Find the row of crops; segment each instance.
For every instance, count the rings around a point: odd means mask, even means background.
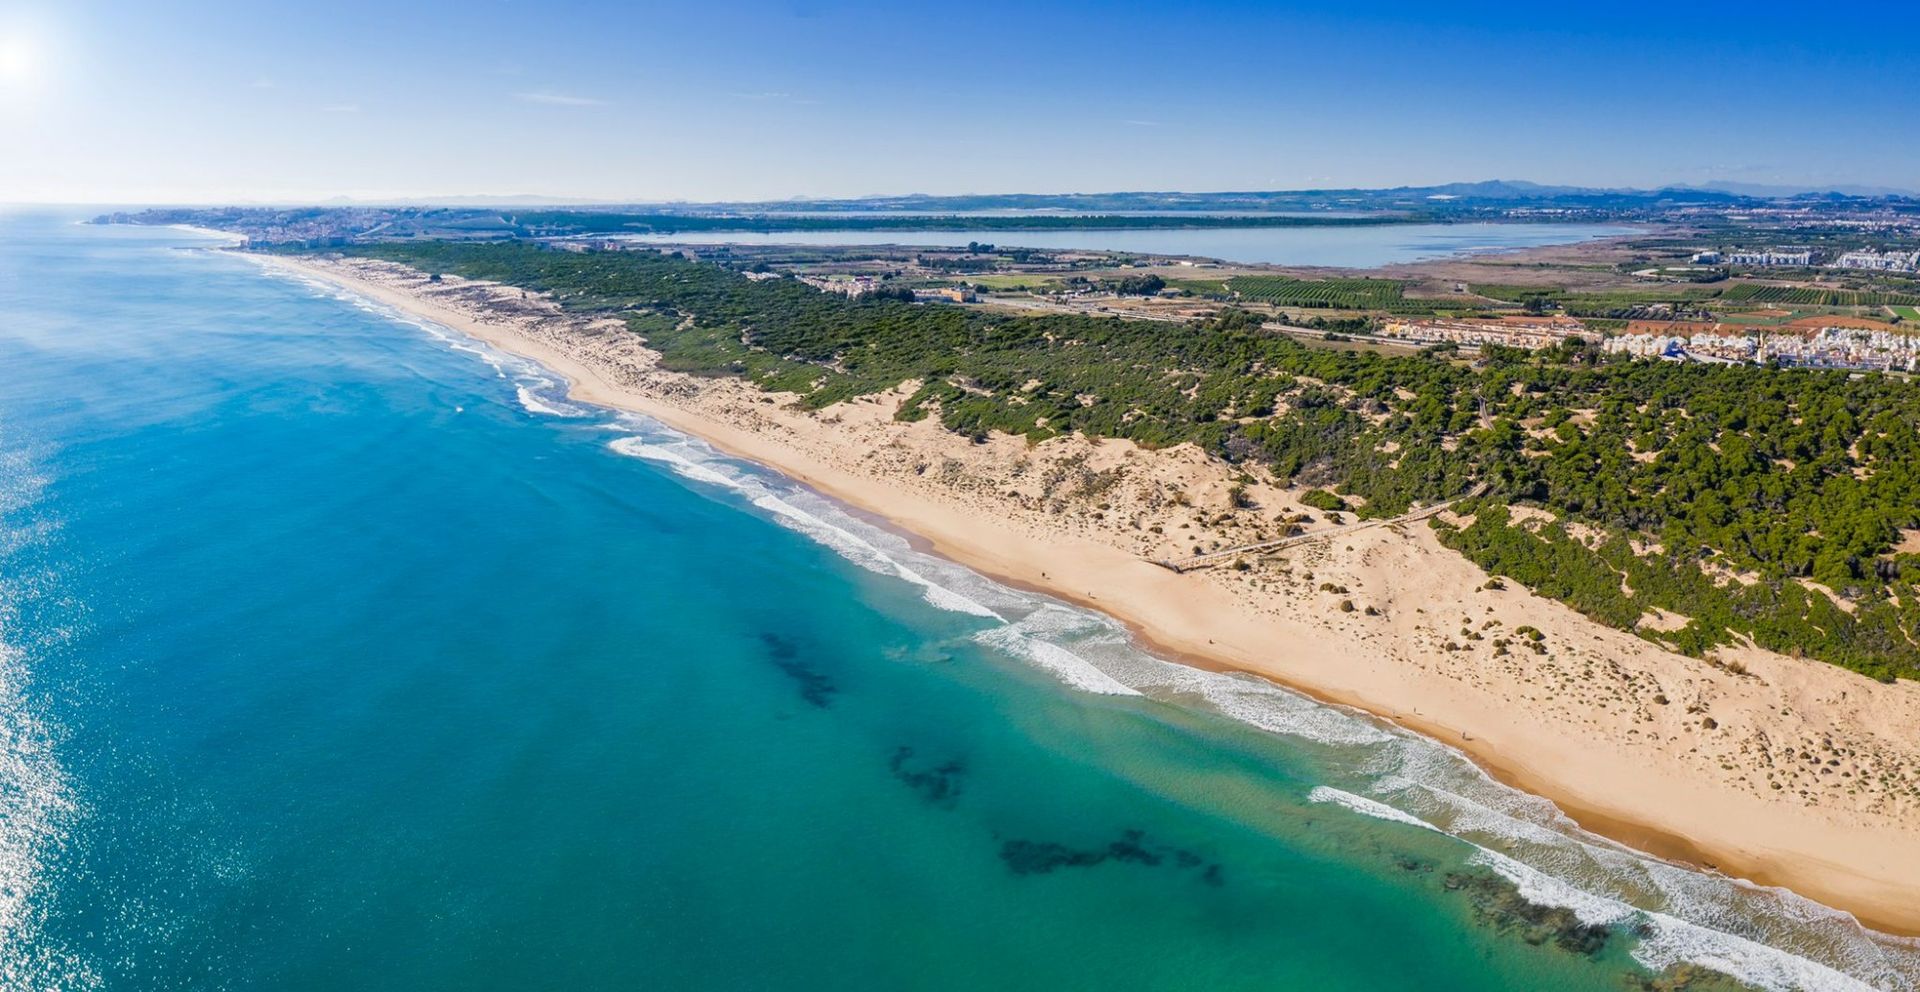
[[[1721,299],[1729,302],[1846,307],[1903,305],[1920,304],[1920,297],[1910,294],[1849,290],[1838,290],[1739,283],[1725,289]]]
[[[1281,306],[1309,308],[1356,309],[1392,309],[1403,303],[1402,284],[1394,280],[1364,278],[1308,280],[1279,276],[1236,276],[1227,281],[1227,288],[1247,300]]]
[[[1920,298],[1912,294],[1767,285],[1752,283],[1733,283],[1720,286],[1651,286],[1643,288],[1589,292],[1551,287],[1487,284],[1474,284],[1471,288],[1475,294],[1493,299],[1517,303],[1536,298],[1594,306],[1606,304],[1625,305],[1659,302],[1685,303],[1714,299],[1726,303],[1802,306],[1865,307],[1920,303]]]
[[[1714,286],[1672,285],[1596,291],[1537,286],[1474,283],[1470,288],[1475,296],[1516,304],[1540,298],[1574,311],[1598,311],[1627,308],[1653,303],[1702,303],[1709,300],[1734,304],[1845,307],[1870,307],[1920,304],[1920,296],[1898,293],[1774,286],[1751,283],[1734,283]],[[1403,284],[1397,280],[1364,278],[1311,280],[1280,276],[1235,276],[1225,281],[1225,289],[1243,299],[1283,307],[1394,311],[1452,305],[1470,308],[1471,301],[1413,300],[1403,297]],[[1215,292],[1221,283],[1208,280],[1206,290]]]
[[[1559,287],[1476,283],[1470,287],[1475,295],[1513,303],[1521,303],[1538,298],[1554,301],[1573,299],[1596,305],[1611,303],[1624,306],[1640,303],[1663,302],[1689,302],[1718,296],[1719,289],[1715,287],[1665,285],[1638,287],[1628,290],[1582,290]]]

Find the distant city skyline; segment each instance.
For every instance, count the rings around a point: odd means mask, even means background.
[[[1895,42],[1920,25],[1911,5],[1825,19],[1785,5],[1611,5],[1604,12],[1497,4],[1378,4],[1358,13],[1335,3],[1162,5],[987,4],[929,12],[869,3],[793,2],[700,7],[598,3],[339,4],[277,10],[235,0],[174,4],[0,2],[0,202],[173,203],[536,197],[553,201],[749,200],[873,195],[1384,187],[1498,179],[1609,188],[1730,183],[1803,188],[1862,187],[1920,190],[1920,62]]]

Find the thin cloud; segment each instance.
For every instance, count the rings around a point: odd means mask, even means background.
[[[359,113],[361,109],[360,105],[353,103],[337,103],[333,104],[324,105],[320,108],[322,112],[329,113]]]
[[[1154,120],[1138,119],[1127,119],[1122,122],[1128,125],[1142,127],[1157,127],[1162,126],[1162,122]]]
[[[523,102],[553,106],[580,107],[595,107],[607,105],[607,101],[596,98],[558,92],[551,90],[537,90],[514,93],[515,98]]]
[[[277,83],[272,79],[264,76],[257,78],[250,83],[251,88],[264,90],[277,88]]]
[[[735,92],[731,94],[735,99],[760,102],[780,102],[798,105],[815,105],[819,101],[812,99],[799,97],[789,92],[783,91],[758,91],[756,92]]]

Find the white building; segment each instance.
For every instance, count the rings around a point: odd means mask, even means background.
[[[1850,269],[1897,272],[1911,272],[1920,271],[1920,251],[1883,253],[1870,250],[1861,250],[1846,253],[1840,256],[1832,263],[1833,267]]]
[[[1826,327],[1807,333],[1754,331],[1738,332],[1711,331],[1682,336],[1666,334],[1624,334],[1604,340],[1603,350],[1645,358],[1682,358],[1694,361],[1760,363],[1776,360],[1781,364],[1794,367],[1913,371],[1920,366],[1920,336],[1864,328]]]
[[[879,280],[869,276],[800,276],[800,281],[823,291],[839,293],[856,298],[878,289]]]
[[[1727,256],[1727,261],[1735,265],[1804,267],[1812,264],[1813,252],[1809,249],[1736,250]]]

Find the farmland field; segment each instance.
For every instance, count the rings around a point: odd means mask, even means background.
[[[1402,283],[1394,280],[1358,278],[1348,279],[1306,280],[1280,276],[1238,276],[1228,280],[1228,288],[1249,300],[1281,306],[1344,309],[1389,309],[1402,304]]]
[[[983,288],[995,290],[1009,290],[1043,288],[1058,285],[1061,281],[1061,277],[1055,275],[1040,273],[1002,273],[964,276],[965,280]]]
[[[1771,315],[1766,310],[1760,313],[1730,312],[1721,314],[1720,319],[1726,323],[1760,327],[1776,327],[1787,323],[1806,312],[1796,311],[1785,316]]]
[[[1717,290],[1711,287],[1662,285],[1613,290],[1589,291],[1585,292],[1556,287],[1476,283],[1471,285],[1471,291],[1480,296],[1512,303],[1521,303],[1533,298],[1542,298],[1555,301],[1575,300],[1592,305],[1613,304],[1623,306],[1646,302],[1684,302],[1704,299],[1716,296]]]
[[[1725,289],[1721,298],[1730,302],[1740,302],[1848,307],[1920,304],[1920,296],[1905,294],[1849,290],[1830,290],[1814,288],[1775,286],[1746,283],[1737,283]]]
[[[1920,308],[1912,305],[1897,305],[1889,308],[1895,316],[1904,321],[1911,321],[1920,322]]]
[[[1184,290],[1197,296],[1223,296],[1230,292],[1225,279],[1217,278],[1191,279],[1176,279],[1165,280],[1168,288]]]

